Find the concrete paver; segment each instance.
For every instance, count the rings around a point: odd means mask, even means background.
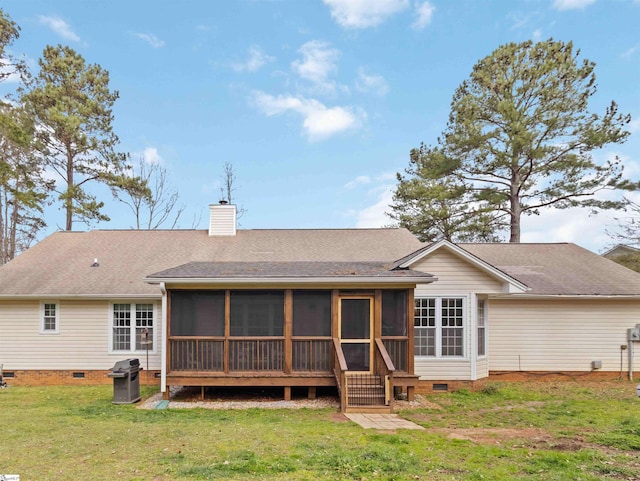
[[[403,418],[396,414],[367,414],[345,413],[345,416],[362,427],[366,429],[391,430],[402,429],[425,430],[425,428]]]

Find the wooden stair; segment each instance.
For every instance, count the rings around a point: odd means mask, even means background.
[[[347,376],[347,406],[343,407],[344,412],[353,413],[391,413],[391,405],[387,403],[387,397],[385,391],[385,380],[378,375],[349,373]]]

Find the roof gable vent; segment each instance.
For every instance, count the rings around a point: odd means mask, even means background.
[[[236,206],[232,204],[227,204],[226,201],[221,201],[220,204],[210,204],[210,211],[209,236],[232,236],[236,235]]]

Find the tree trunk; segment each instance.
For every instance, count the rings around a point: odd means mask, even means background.
[[[510,191],[510,243],[520,243],[520,231],[521,209],[519,195],[520,178],[518,171],[513,171],[512,175]]]
[[[74,194],[72,190],[74,186],[74,181],[73,158],[67,147],[67,195],[67,199],[65,199],[66,221],[66,231],[72,231],[73,215],[73,200]]]

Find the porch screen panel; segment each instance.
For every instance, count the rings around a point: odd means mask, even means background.
[[[293,291],[293,336],[331,336],[331,291]]]
[[[224,291],[171,291],[171,336],[224,336],[224,321],[225,299]]]
[[[370,339],[370,299],[343,299],[341,303],[341,339]]]
[[[386,290],[382,292],[382,336],[407,336],[407,295],[406,291]]]
[[[230,336],[266,337],[284,335],[284,291],[232,291],[230,295],[231,299],[230,306]]]

